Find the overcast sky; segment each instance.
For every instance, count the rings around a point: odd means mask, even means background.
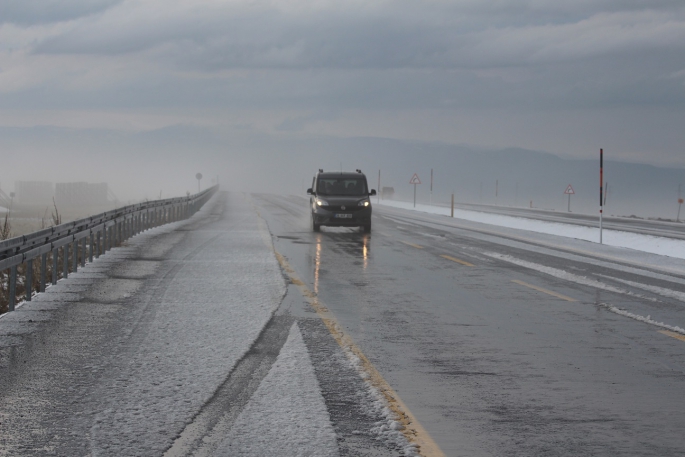
[[[92,129],[131,132],[194,127],[230,134],[355,137],[367,136],[461,144],[496,148],[519,147],[579,158],[595,157],[601,146],[616,159],[685,167],[685,3],[681,0],[545,0],[361,1],[291,0],[285,1],[199,0],[0,0],[0,128],[31,132],[27,127],[58,127],[73,132]],[[22,153],[19,143],[0,151],[2,155]]]

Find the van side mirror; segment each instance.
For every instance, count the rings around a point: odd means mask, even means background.
[[[312,193],[313,195],[313,190],[312,188],[308,188],[306,192],[306,193],[311,195]]]
[[[377,195],[377,193],[375,189],[372,189],[369,194],[369,196],[373,196]]]

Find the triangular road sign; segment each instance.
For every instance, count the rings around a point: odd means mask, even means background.
[[[414,174],[410,181],[410,184],[421,184],[421,182],[417,174],[415,172]]]
[[[575,193],[574,189],[573,189],[571,184],[570,183],[564,192],[564,194],[575,194]]]

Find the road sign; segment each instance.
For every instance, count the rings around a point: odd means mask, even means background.
[[[421,182],[417,174],[415,172],[410,181],[411,182],[409,183],[414,185],[414,207],[416,207],[416,186],[417,184],[421,184]]]
[[[574,189],[573,189],[571,184],[569,184],[564,192],[564,194],[569,194],[567,195],[575,194],[575,193]]]

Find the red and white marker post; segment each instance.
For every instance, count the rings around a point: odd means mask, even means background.
[[[603,177],[603,149],[600,149],[600,209],[599,214],[600,244],[603,244],[603,202],[604,202],[603,195],[604,184]]]

